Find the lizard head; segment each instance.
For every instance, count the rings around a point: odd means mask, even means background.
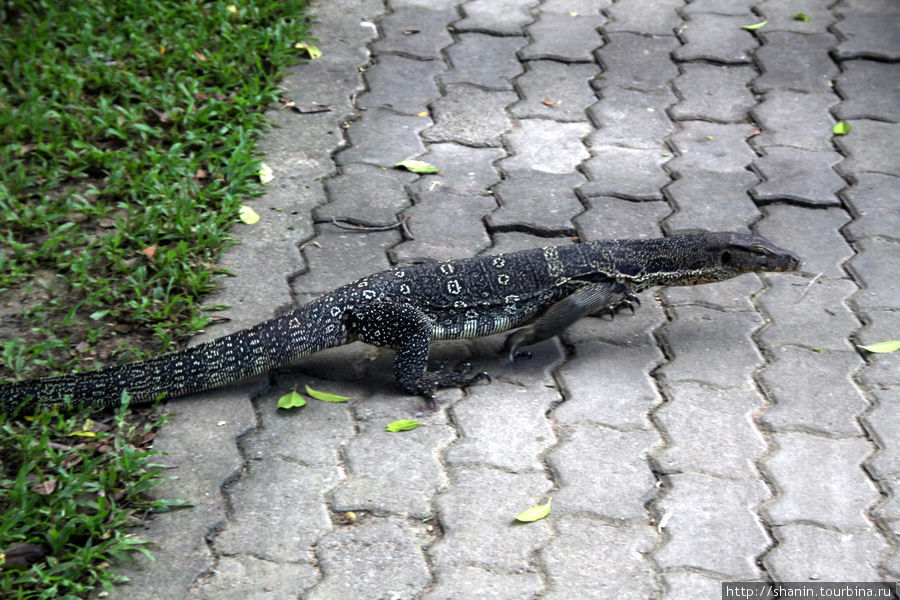
[[[788,250],[778,247],[762,236],[740,233],[725,232],[712,235],[720,237],[717,250],[720,267],[726,272],[736,275],[748,272],[779,272],[794,271],[799,269],[802,261],[797,255]]]

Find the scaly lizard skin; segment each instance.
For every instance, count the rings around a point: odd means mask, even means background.
[[[636,301],[636,294],[652,286],[692,285],[720,281],[748,272],[792,271],[800,268],[800,258],[759,236],[725,232],[701,232],[656,239],[602,241],[442,262],[402,266],[365,277],[342,287],[284,315],[182,351],[89,372],[0,385],[0,410],[7,413],[26,402],[25,407],[58,404],[101,408],[118,404],[123,390],[127,390],[134,404],[152,402],[162,394],[173,398],[224,385],[290,363],[320,350],[357,341],[396,349],[394,376],[404,391],[425,396],[433,405],[433,393],[440,387],[469,385],[489,375],[427,370],[430,341],[479,337],[519,328],[506,338],[506,350],[511,361],[520,354],[521,347],[552,337],[583,316],[605,312]]]

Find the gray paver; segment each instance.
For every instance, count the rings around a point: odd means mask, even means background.
[[[409,185],[409,190],[414,193],[441,192],[464,195],[483,195],[488,193],[489,189],[499,181],[500,175],[493,164],[507,154],[500,148],[475,148],[455,143],[434,143],[428,145],[428,152],[416,158],[440,168],[440,173],[425,175]]]
[[[304,591],[316,583],[319,576],[318,571],[310,565],[283,564],[262,560],[252,556],[243,555],[238,557],[224,556],[219,558],[211,574],[199,582],[192,591],[192,597],[201,600],[294,600]]]
[[[682,21],[676,10],[681,8],[684,3],[680,0],[626,0],[613,3],[607,10],[610,20],[603,28],[605,32],[629,32],[650,35],[672,35],[674,30]]]
[[[753,188],[753,195],[758,201],[765,202],[780,200],[789,200],[814,206],[836,206],[840,204],[836,194],[846,187],[846,182],[832,168],[841,161],[841,156],[833,151],[812,151],[789,147],[771,146],[764,149],[765,155],[754,161],[754,166],[760,173],[764,180]]]
[[[843,277],[845,273],[841,265],[853,256],[853,251],[838,231],[850,219],[846,212],[836,208],[814,209],[777,204],[764,207],[762,211],[766,217],[755,227],[758,233],[772,240],[781,240],[786,246],[789,240],[791,248],[802,258],[804,271],[828,277]]]
[[[677,157],[669,162],[667,166],[670,170],[683,175],[692,171],[706,171],[729,172],[742,171],[757,156],[747,144],[743,143],[753,131],[753,127],[745,124],[719,124],[702,121],[685,121],[680,124],[682,129],[668,140],[677,153]]]
[[[437,584],[424,596],[424,600],[456,600],[460,598],[489,598],[493,600],[518,600],[536,595],[544,587],[540,578],[536,573],[503,574],[472,566],[460,566],[435,569]]]
[[[386,593],[391,597],[410,597],[422,593],[431,583],[431,577],[422,552],[421,547],[427,538],[422,528],[415,528],[403,520],[391,518],[375,518],[368,522],[336,530],[319,540],[316,546],[316,552],[323,574],[323,580],[305,596],[310,600],[329,600],[342,597],[350,597],[361,600],[382,600]]]
[[[878,405],[867,415],[866,420],[875,433],[879,442],[879,452],[867,461],[867,465],[873,472],[873,476],[879,479],[889,479],[900,480],[900,390],[881,390],[873,392]]]
[[[529,9],[536,4],[536,0],[471,0],[461,5],[465,18],[454,23],[454,29],[461,32],[468,31],[486,32],[498,35],[521,35],[522,28],[533,20]]]
[[[661,188],[671,181],[663,166],[670,158],[665,148],[640,149],[611,146],[595,146],[590,149],[591,158],[582,165],[584,172],[591,180],[580,188],[585,197],[608,196],[637,200],[662,200]]]
[[[324,182],[330,202],[315,209],[313,214],[315,221],[348,220],[365,225],[383,225],[393,222],[400,213],[412,203],[403,187],[416,179],[416,175],[407,171],[398,169],[390,169],[357,163],[343,166],[340,174]],[[357,195],[357,190],[363,188],[367,191],[363,203]]]
[[[826,439],[803,434],[782,434],[774,436],[776,450],[764,460],[765,467],[772,476],[780,494],[765,508],[774,525],[782,525],[793,522],[811,522],[827,528],[843,531],[866,530],[872,528],[865,511],[878,499],[878,491],[862,469],[862,463],[871,452],[871,446],[865,439]],[[804,464],[805,468],[798,471],[797,464]]]
[[[523,67],[516,57],[516,52],[528,43],[524,37],[501,37],[478,33],[462,33],[458,35],[458,41],[445,51],[452,67],[438,77],[443,84],[456,83],[467,83],[488,89],[513,91],[513,86],[511,79],[523,72]]]
[[[591,147],[613,145],[635,148],[657,148],[662,146],[666,137],[674,131],[674,127],[666,115],[666,109],[677,101],[672,92],[666,90],[653,92],[630,90],[618,88],[605,88],[602,93],[602,101],[595,104],[588,111],[598,129],[588,137],[588,142]]]
[[[662,288],[658,293],[668,306],[687,305],[699,305],[726,311],[752,311],[756,309],[752,299],[762,290],[763,285],[759,278],[754,276],[744,276],[710,285],[702,285],[683,287]]]
[[[599,15],[589,15],[566,13],[546,13],[525,29],[533,42],[520,51],[520,56],[524,59],[549,59],[567,62],[593,62],[592,50],[603,46],[603,41],[597,29],[607,20]]]
[[[835,143],[848,158],[838,166],[838,171],[855,173],[864,172],[878,172],[900,176],[900,162],[896,158],[900,152],[900,123],[890,123],[868,120],[853,120],[848,122],[852,128],[851,133],[844,136],[835,136]]]
[[[590,156],[581,139],[590,132],[590,126],[586,123],[562,123],[541,119],[522,119],[519,123],[519,128],[508,134],[505,139],[511,150],[512,156],[500,162],[500,166],[506,171],[517,169],[528,169],[551,173],[568,173]]]
[[[874,532],[844,533],[823,529],[814,525],[792,524],[778,527],[774,530],[780,544],[762,560],[767,569],[778,581],[880,581],[876,568],[886,548],[883,539]],[[824,549],[828,551],[810,552],[813,548]]]
[[[686,15],[693,16],[697,14],[708,13],[723,15],[735,15],[748,16],[753,14],[751,9],[756,3],[751,0],[693,0],[682,9],[681,14]]]
[[[726,174],[715,172],[697,170],[684,172],[681,177],[666,187],[665,192],[674,205],[675,211],[665,222],[666,230],[673,232],[701,228],[709,230],[747,231],[752,223],[759,219],[760,215],[747,190],[760,180],[750,171],[742,171]]]
[[[900,213],[895,209],[900,203],[900,179],[892,176],[872,173],[856,174],[857,183],[843,192],[842,196],[854,215],[854,220],[843,229],[851,241],[867,237],[876,237],[890,238],[900,242]]]
[[[517,95],[511,92],[485,91],[473,87],[460,85],[448,85],[443,97],[432,104],[434,126],[422,131],[422,138],[428,142],[454,142],[475,147],[500,146],[500,136],[511,128],[512,124],[506,114],[505,108],[517,100]]]
[[[446,68],[442,61],[434,60],[418,60],[396,55],[384,54],[378,56],[376,64],[367,69],[365,75],[369,90],[358,97],[358,106],[365,108],[387,107],[401,113],[415,115],[427,109],[427,105],[440,95],[434,77]]]
[[[762,93],[777,89],[790,90],[802,92],[830,92],[832,79],[839,73],[837,67],[829,58],[827,53],[835,44],[836,40],[832,34],[805,34],[775,31],[762,34],[765,44],[754,53],[762,71],[762,75],[753,82],[755,92]],[[797,64],[803,65],[802,69],[795,68]]]
[[[546,60],[528,61],[525,73],[516,79],[516,85],[523,98],[510,107],[510,113],[517,118],[543,117],[561,121],[586,121],[586,109],[597,100],[589,81],[598,74],[599,68],[594,64],[567,64]]]
[[[399,263],[420,262],[424,260],[449,260],[457,258],[471,257],[490,245],[490,240],[482,222],[482,218],[497,207],[494,198],[481,196],[463,196],[442,192],[425,192],[418,194],[416,204],[404,213],[410,218],[409,228],[417,239],[405,241],[395,247],[391,251],[392,258]],[[457,223],[465,223],[465,228],[451,238],[441,235],[446,229],[448,220]]]
[[[836,95],[829,93],[805,93],[782,90],[774,90],[765,94],[762,102],[752,110],[753,118],[761,127],[762,133],[752,139],[754,145],[764,147],[775,145],[821,151],[833,150],[832,131],[834,120],[829,111],[841,101]]]
[[[440,59],[442,49],[451,44],[452,39],[446,25],[459,18],[455,10],[424,10],[418,7],[399,7],[391,13],[383,17],[378,24],[383,34],[381,38],[370,46],[374,54],[395,53],[422,59]]]
[[[893,64],[864,60],[852,60],[842,64],[843,71],[835,80],[835,86],[844,99],[835,110],[835,115],[840,119],[875,119],[893,121],[900,121],[900,90],[896,84],[900,77],[900,64]]]
[[[757,103],[746,85],[756,76],[756,71],[751,67],[743,67],[700,64],[686,64],[681,67],[683,73],[672,82],[681,99],[668,110],[673,118],[679,120],[694,120],[705,119],[720,122],[737,122],[746,120],[748,111]]]
[[[691,383],[670,385],[667,389],[670,399],[654,414],[669,443],[656,460],[664,472],[673,473],[694,472],[721,478],[752,479],[756,474],[755,461],[766,452],[766,444],[751,419],[764,402],[756,391],[718,390]]]
[[[850,377],[862,367],[862,361],[856,352],[820,352],[790,347],[779,347],[773,354],[773,362],[762,369],[759,374],[759,379],[773,405],[760,419],[775,431],[809,431],[822,434],[849,436],[860,435],[861,431],[856,418],[864,411],[868,404]]]
[[[638,238],[659,237],[658,222],[672,211],[664,202],[636,202],[608,196],[587,197],[588,209],[575,219],[578,230],[585,240],[612,239],[627,237]]]
[[[835,48],[835,55],[840,60],[859,58],[871,58],[890,61],[900,60],[900,47],[898,40],[897,32],[900,28],[900,11],[896,11],[886,14],[848,14],[833,26],[845,39]]]
[[[422,154],[425,149],[418,136],[419,132],[431,123],[430,119],[423,117],[399,115],[387,109],[371,109],[367,111],[367,119],[351,123],[346,133],[350,143],[349,147],[339,152],[335,157],[336,162],[341,165],[357,162],[367,163],[389,167],[401,161]],[[386,138],[392,139],[392,144],[388,147],[382,142]]]
[[[859,381],[873,388],[887,388],[900,386],[900,354],[895,352],[883,354],[866,354],[867,367],[858,375]],[[866,345],[897,338],[895,333],[900,330],[900,313],[893,310],[867,310],[865,314],[866,326],[858,332],[858,344]]]
[[[595,52],[598,61],[604,66],[604,73],[594,81],[595,86],[601,89],[610,86],[636,90],[653,91],[668,89],[668,83],[679,74],[678,67],[670,60],[670,53],[681,46],[674,35],[650,37],[634,33],[607,33],[608,44]]]
[[[625,600],[636,600],[649,597],[653,593],[654,585],[652,574],[643,557],[652,548],[655,538],[651,529],[645,526],[614,527],[604,523],[584,518],[561,519],[557,526],[560,534],[541,551],[542,562],[546,565],[549,590],[542,598],[553,600],[618,598]],[[591,569],[585,569],[585,565],[591,565]]]
[[[495,195],[500,204],[500,208],[487,216],[487,223],[494,230],[522,228],[532,231],[574,233],[572,218],[585,209],[573,191],[586,180],[578,173],[558,174],[543,173],[536,171],[512,171],[495,189]]]
[[[853,299],[856,305],[866,309],[875,308],[885,308],[896,309],[900,295],[900,244],[878,239],[866,239],[857,243],[858,253],[848,264],[848,268],[864,288]]]
[[[657,371],[667,382],[688,381],[703,381],[717,386],[748,389],[752,384],[751,375],[763,360],[751,339],[751,334],[764,323],[757,313],[727,313],[703,307],[684,306],[670,309],[674,319],[659,332],[673,353],[673,359]]]
[[[694,572],[666,572],[663,577],[668,589],[665,599],[670,600],[693,600],[697,598],[714,598],[722,593],[721,581]]]
[[[820,0],[798,0],[794,2],[786,3],[779,0],[763,0],[757,3],[757,9],[768,21],[764,29],[768,31],[790,31],[809,34],[825,32],[826,28],[835,21],[835,16],[828,10],[829,4]],[[807,16],[808,20],[797,19],[795,15],[802,14]]]
[[[678,36],[686,43],[672,54],[675,59],[681,61],[704,60],[727,64],[750,64],[752,52],[760,45],[749,31],[743,30],[742,26],[747,24],[747,16],[743,15],[730,16],[704,13],[693,15],[677,29]]]
[[[666,543],[653,554],[654,560],[664,569],[684,567],[709,571],[740,579],[753,579],[760,576],[754,559],[768,547],[768,539],[754,509],[769,495],[765,484],[753,479],[730,481],[699,474],[683,473],[668,476],[674,487],[656,504],[661,515],[670,514],[665,529],[669,537]],[[728,545],[718,542],[724,537],[728,538]]]

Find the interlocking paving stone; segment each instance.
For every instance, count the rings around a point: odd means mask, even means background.
[[[339,468],[306,466],[276,458],[264,458],[250,463],[248,473],[229,487],[227,491],[234,516],[228,527],[216,537],[214,545],[218,552],[230,555],[245,554],[281,562],[313,562],[312,549],[314,544],[333,527],[323,499],[323,492],[338,484],[343,477]]]
[[[587,342],[595,342],[602,341],[617,346],[653,346],[657,343],[651,333],[666,321],[666,317],[659,302],[653,301],[646,295],[642,295],[643,305],[633,314],[626,310],[613,318],[597,317],[586,317],[573,324],[563,333],[562,337],[566,343],[572,345]]]
[[[900,479],[900,390],[879,390],[872,392],[878,404],[865,418],[869,426],[873,430],[878,441],[879,452],[866,462],[874,477],[881,479]]]
[[[613,3],[606,11],[610,18],[610,22],[603,27],[605,32],[630,32],[648,35],[672,35],[674,29],[681,24],[682,20],[676,11],[684,5],[681,0],[626,0]]]
[[[603,89],[602,100],[589,108],[588,112],[597,129],[588,137],[588,145],[592,147],[614,145],[632,148],[657,148],[662,146],[665,139],[676,130],[666,114],[666,109],[677,101],[677,97],[669,90],[648,92],[611,87]]]
[[[746,166],[757,156],[745,142],[753,130],[752,126],[744,124],[719,124],[702,121],[685,121],[680,123],[681,130],[668,140],[678,155],[666,165],[671,170],[683,175],[692,171],[702,170],[724,172],[744,171]]]
[[[842,63],[843,72],[835,79],[835,86],[844,99],[834,110],[836,116],[840,119],[872,119],[894,121],[900,121],[900,90],[896,84],[900,77],[900,65],[866,60],[853,60]]]
[[[900,352],[880,354],[875,353],[866,355],[867,367],[858,376],[859,381],[863,384],[872,388],[900,387]],[[896,331],[900,331],[900,313],[893,310],[866,310],[865,315],[866,326],[857,333],[857,343],[864,345],[890,340],[897,339]]]
[[[593,62],[592,50],[603,46],[603,41],[597,29],[605,23],[606,19],[599,15],[590,15],[563,13],[545,13],[525,29],[533,42],[520,51],[520,56],[524,59],[549,59],[567,62]]]
[[[651,149],[640,149],[611,146],[599,146],[590,148],[591,158],[582,164],[582,169],[591,180],[579,189],[585,197],[608,196],[637,200],[659,200],[663,199],[661,188],[671,181],[663,166],[671,158],[663,147]]]
[[[432,564],[438,567],[456,566],[462,562],[492,570],[523,571],[530,561],[530,557],[535,550],[544,546],[551,535],[550,525],[546,519],[522,528],[513,524],[512,517],[530,507],[545,502],[552,485],[543,473],[512,474],[492,469],[478,468],[461,468],[452,470],[454,485],[438,496],[436,504],[444,534],[429,550]]]
[[[545,388],[532,389],[496,381],[490,385],[470,388],[466,397],[452,406],[453,421],[463,438],[446,451],[445,460],[450,467],[487,465],[512,472],[541,471],[540,455],[555,442],[555,436],[544,416],[554,402],[559,399],[557,391]]]
[[[674,35],[649,36],[633,33],[607,33],[608,44],[595,52],[597,58],[604,68],[603,74],[594,80],[595,87],[602,89],[608,86],[612,86],[635,90],[652,91],[667,89],[669,82],[679,74],[678,67],[671,61],[670,53],[681,45]]]
[[[428,152],[416,158],[440,168],[440,173],[424,175],[407,187],[414,193],[423,193],[439,191],[463,195],[483,195],[489,193],[489,189],[501,179],[493,163],[507,154],[500,148],[475,148],[454,143],[437,143],[428,145]]]
[[[714,598],[722,593],[721,581],[693,572],[667,572],[662,575],[667,587],[666,600],[693,600],[697,598]]]
[[[516,85],[523,98],[510,107],[510,114],[518,118],[543,117],[561,121],[585,121],[587,108],[597,101],[589,81],[600,71],[596,64],[567,64],[546,60],[526,62],[526,72],[516,79]]]
[[[315,548],[324,579],[304,597],[310,600],[331,600],[337,598],[352,598],[360,600],[382,600],[386,591],[395,597],[413,597],[420,594],[431,585],[432,579],[422,551],[422,546],[427,543],[428,535],[424,528],[413,526],[403,520],[392,518],[374,518],[356,526],[335,530],[318,541]]]
[[[848,338],[859,328],[859,320],[848,308],[845,301],[859,289],[850,281],[844,279],[836,280],[819,279],[813,282],[801,277],[787,274],[766,278],[767,290],[757,300],[773,322],[759,335],[760,342],[769,347],[792,345],[800,345],[810,349],[839,350],[853,350]]]
[[[657,458],[660,469],[668,473],[696,472],[722,478],[752,479],[758,474],[754,461],[766,453],[767,446],[751,418],[765,402],[755,390],[715,390],[696,384],[684,383],[667,386],[667,392],[670,398],[654,415],[669,443]]]
[[[836,23],[834,27],[844,38],[833,52],[838,60],[844,60],[858,58],[871,58],[889,61],[900,61],[900,46],[897,34],[900,29],[900,11],[895,10],[886,14],[846,14],[844,18]]]
[[[704,60],[727,64],[751,64],[751,53],[758,48],[759,43],[751,33],[740,27],[747,24],[747,15],[734,16],[710,14],[696,14],[677,28],[678,36],[686,43],[673,52],[674,59],[681,61]]]
[[[523,37],[501,37],[478,33],[462,33],[458,35],[458,41],[445,51],[452,67],[438,77],[443,84],[456,83],[467,83],[494,90],[513,90],[512,79],[523,72],[523,65],[517,60],[516,52],[527,44],[527,39]]]
[[[667,383],[690,380],[706,382],[721,387],[748,388],[752,386],[752,373],[764,362],[751,338],[752,333],[763,324],[763,319],[756,313],[727,313],[699,306],[683,306],[670,309],[674,319],[658,332],[673,353],[673,359],[657,370]]]
[[[505,139],[510,149],[512,156],[499,162],[500,166],[507,172],[517,169],[528,169],[551,173],[568,173],[574,171],[575,167],[590,156],[581,139],[591,131],[589,123],[562,123],[541,119],[521,119],[519,123],[519,128],[506,135]]]
[[[851,124],[852,129],[850,134],[842,136],[835,136],[835,142],[839,148],[848,158],[837,167],[839,171],[853,173],[868,172],[878,172],[900,176],[900,161],[896,160],[900,152],[900,123],[888,123],[869,120],[853,120],[847,122]]]
[[[846,181],[832,168],[841,161],[841,156],[833,151],[814,151],[778,146],[769,146],[764,149],[764,155],[753,162],[754,166],[760,173],[764,180],[753,188],[752,192],[757,201],[766,202],[789,200],[814,206],[838,206],[840,202],[836,194],[847,186]]]
[[[489,570],[470,566],[459,566],[435,569],[436,584],[423,598],[427,600],[457,600],[461,598],[489,598],[493,600],[519,600],[536,596],[544,586],[538,573],[522,573],[508,574],[494,573]]]
[[[669,215],[672,209],[664,202],[637,202],[611,197],[587,197],[588,210],[574,219],[578,230],[584,240],[589,241],[603,239],[612,239],[628,237],[641,238],[659,237],[659,221]]]
[[[882,237],[900,241],[900,213],[895,209],[900,203],[900,178],[876,173],[862,173],[855,176],[857,182],[842,193],[843,198],[854,216],[854,220],[843,229],[850,240],[857,240],[867,237]]]
[[[523,227],[533,231],[540,231],[574,233],[573,218],[585,209],[573,191],[586,180],[578,173],[552,174],[530,171],[512,171],[495,188],[495,195],[501,207],[486,217],[489,227],[496,230]]]
[[[828,55],[829,49],[833,48],[836,41],[833,35],[825,33],[819,34],[806,34],[773,31],[762,33],[764,45],[754,52],[763,74],[753,82],[753,88],[758,94],[778,89],[806,92],[830,92],[832,79],[838,74],[838,69]],[[798,69],[796,65],[803,65],[803,69]]]
[[[790,31],[808,34],[825,32],[826,28],[835,21],[835,17],[828,9],[828,4],[817,0],[799,0],[788,3],[778,0],[763,0],[756,5],[757,9],[768,21],[764,27],[765,31]],[[808,22],[795,17],[802,13],[808,17]]]
[[[382,252],[399,241],[399,234],[395,231],[361,233],[342,230],[329,225],[322,227],[316,239],[317,244],[306,245],[304,255],[310,270],[292,282],[292,286],[297,292],[323,294],[343,285],[372,273],[390,268],[390,264]],[[373,243],[383,251],[378,255],[372,256]]]
[[[313,213],[315,221],[329,221],[333,218],[340,220],[351,220],[355,223],[366,225],[384,225],[395,221],[398,214],[411,205],[411,201],[404,187],[417,178],[416,174],[400,169],[387,169],[370,165],[354,163],[343,166],[340,174],[324,182],[330,202],[315,209]],[[366,189],[367,194],[363,202],[357,195],[359,189]]]
[[[431,119],[423,117],[399,115],[387,109],[368,109],[365,119],[351,123],[346,132],[351,145],[334,156],[338,165],[360,162],[390,167],[403,160],[422,154],[426,150],[418,136],[420,131],[431,124]],[[384,143],[385,139],[391,139],[389,146]]]
[[[754,509],[770,494],[765,485],[756,479],[726,480],[694,473],[680,473],[667,476],[673,488],[658,501],[656,508],[660,515],[670,514],[665,530],[669,536],[668,541],[651,556],[662,569],[682,567],[705,570],[741,579],[753,579],[760,576],[754,559],[768,547],[768,539]],[[729,539],[727,544],[720,543],[723,538]]]
[[[753,14],[751,8],[757,3],[752,0],[693,0],[681,10],[681,14],[692,16],[704,13],[709,13],[723,15],[738,15],[747,16]]]
[[[753,118],[760,126],[762,133],[751,140],[753,144],[760,147],[766,147],[776,145],[820,151],[833,151],[832,132],[834,120],[829,111],[841,101],[834,93],[805,93],[782,90],[774,90],[765,94],[762,102],[752,109]]]
[[[853,251],[838,231],[851,219],[846,212],[838,208],[814,209],[783,205],[768,205],[761,210],[767,216],[757,224],[756,229],[759,234],[794,251],[803,261],[802,268],[804,272],[818,274],[828,277],[845,277],[842,265],[853,256]]]
[[[721,122],[736,122],[746,120],[748,112],[757,102],[746,85],[756,76],[756,71],[751,67],[744,67],[701,64],[685,64],[681,66],[683,73],[673,81],[673,85],[681,98],[668,112],[676,120],[692,120],[705,119]]]
[[[795,522],[811,522],[829,528],[844,531],[863,530],[872,528],[865,511],[880,497],[878,491],[863,471],[862,464],[872,450],[871,444],[863,439],[826,439],[803,434],[779,434],[774,436],[775,451],[763,461],[767,470],[773,478],[779,493],[765,509],[772,524],[777,526]],[[798,464],[806,465],[803,469],[797,469]]]
[[[379,422],[365,429],[361,434],[354,437],[342,450],[348,472],[347,479],[332,492],[333,509],[338,511],[367,510],[381,515],[386,514],[409,516],[418,519],[432,518],[431,500],[436,491],[446,486],[446,476],[437,455],[453,441],[455,434],[449,426],[430,424],[403,435],[397,435],[384,431],[384,424]],[[402,470],[396,467],[404,464]]]
[[[814,525],[800,524],[791,524],[775,527],[774,534],[780,543],[762,560],[769,574],[777,581],[880,581],[876,568],[886,549],[884,539],[875,532],[845,533],[826,530]],[[815,551],[815,549],[827,549],[827,551]]]
[[[864,288],[853,299],[856,305],[865,309],[878,308],[897,309],[900,293],[900,244],[880,239],[865,239],[857,243],[858,254],[848,263],[848,267]]]
[[[643,557],[653,548],[656,537],[647,526],[620,527],[581,517],[559,520],[556,525],[559,535],[540,551],[541,562],[546,566],[548,589],[543,598],[547,600],[570,600],[574,598],[615,598],[625,600],[637,600],[650,597],[655,589],[653,573]]]
[[[448,85],[443,97],[433,103],[432,109],[435,125],[422,131],[422,138],[427,142],[454,142],[475,147],[500,146],[500,136],[512,128],[512,123],[506,113],[506,107],[517,100],[518,96],[513,92],[486,91],[464,85]]]
[[[245,600],[249,598],[263,597],[269,600],[293,600],[318,581],[318,572],[314,567],[304,564],[283,564],[270,562],[246,555],[236,556],[226,556],[219,557],[212,573],[198,583],[191,591],[191,597],[200,600]]]
[[[486,32],[498,35],[520,35],[523,27],[535,20],[530,13],[530,8],[537,4],[537,0],[471,0],[461,5],[465,18],[454,23],[454,29],[459,32],[471,31]]]
[[[426,110],[429,103],[440,96],[434,77],[447,67],[441,60],[418,60],[391,54],[382,54],[377,57],[377,62],[366,70],[365,76],[369,90],[358,97],[357,105],[363,108],[371,108],[386,107],[402,113],[417,114]]]
[[[441,192],[424,192],[417,195],[417,203],[404,214],[409,217],[409,229],[416,239],[405,241],[391,249],[390,253],[393,260],[399,263],[420,262],[424,260],[448,260],[473,256],[490,245],[490,239],[486,233],[482,219],[497,207],[494,198],[483,196],[464,196]],[[465,224],[450,237],[444,235],[449,221],[458,225]]]
[[[565,424],[588,423],[621,429],[642,429],[648,427],[647,412],[660,403],[661,399],[648,372],[664,358],[657,346],[645,345],[630,347],[622,347],[600,342],[587,342],[576,345],[575,356],[558,369],[558,378],[567,400],[553,411],[556,422]]]
[[[664,221],[667,230],[673,232],[700,228],[709,230],[748,231],[749,226],[760,218],[760,213],[748,194],[749,188],[760,180],[750,171],[740,171],[726,174],[700,170],[686,172],[679,178],[665,188],[665,193],[674,206],[675,212]]]
[[[751,300],[764,286],[757,276],[749,275],[739,277],[709,285],[685,286],[663,288],[657,293],[668,306],[683,304],[693,304],[732,311],[752,311],[757,309]]]
[[[594,426],[580,424],[567,428],[566,439],[548,454],[547,460],[554,472],[559,488],[553,497],[554,516],[573,512],[580,515],[593,513],[607,518],[625,521],[641,521],[648,518],[644,505],[656,492],[656,480],[645,458],[659,442],[657,434],[651,431],[633,431],[625,432]]]
[[[851,379],[852,375],[862,367],[863,362],[855,352],[819,352],[793,347],[779,347],[771,352],[772,362],[759,371],[759,379],[773,405],[760,419],[776,432],[807,431],[833,435],[856,436],[862,434],[856,418],[869,406]]]
[[[608,9],[614,0],[545,0],[541,5],[541,11],[545,13],[567,13],[574,12],[581,15],[586,15],[599,14],[601,10]]]
[[[392,12],[383,17],[378,23],[383,36],[371,45],[373,54],[392,53],[423,59],[440,59],[442,49],[451,44],[453,40],[446,26],[457,19],[458,15],[455,10],[429,10],[416,7],[398,7]]]

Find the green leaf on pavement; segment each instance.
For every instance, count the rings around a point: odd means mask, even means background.
[[[293,390],[279,398],[277,402],[277,408],[282,409],[305,406],[306,402],[305,398],[295,390]]]
[[[764,20],[760,22],[755,24],[754,24],[742,26],[742,29],[749,31],[752,31],[757,30],[763,27],[767,24],[767,20]]]
[[[793,17],[795,21],[796,20],[804,22],[808,22],[810,21],[810,17],[809,17],[804,13],[798,13]]]
[[[514,519],[521,522],[533,522],[547,517],[551,511],[551,499],[548,499],[547,504],[535,506],[524,511],[515,516]]]
[[[858,347],[873,353],[891,353],[900,350],[900,340],[890,341],[880,342],[869,345],[862,345]]]
[[[313,398],[326,402],[337,403],[341,403],[346,402],[351,399],[351,398],[315,390],[306,385],[305,388],[306,393]]]
[[[404,168],[414,173],[421,174],[438,173],[439,171],[438,167],[425,162],[411,159],[406,159],[395,164],[394,167]]]
[[[298,42],[293,45],[294,48],[305,52],[311,60],[315,60],[322,56],[322,51],[317,47],[311,44],[308,44],[304,42]]]
[[[836,135],[844,135],[848,134],[851,130],[851,125],[846,122],[841,121],[836,123],[833,127],[833,133]]]
[[[425,423],[412,420],[400,419],[389,424],[385,427],[386,431],[393,432],[405,431],[414,429],[421,425],[425,425]]]

